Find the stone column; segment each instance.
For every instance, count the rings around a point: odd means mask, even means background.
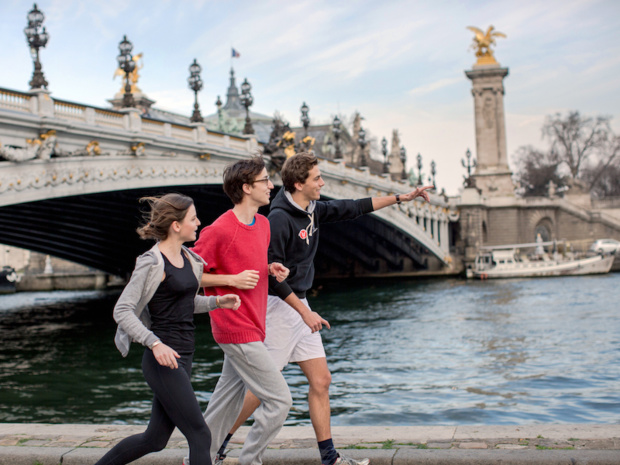
[[[504,93],[503,80],[508,74],[508,68],[502,68],[498,63],[490,65],[474,65],[472,70],[465,72],[466,76],[472,80],[472,93],[474,100],[477,158],[476,170],[473,176],[475,180],[477,188],[481,190],[484,196],[514,196],[514,186],[511,179],[511,173],[508,165],[504,109],[503,97]]]

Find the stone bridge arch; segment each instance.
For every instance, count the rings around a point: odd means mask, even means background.
[[[147,247],[134,233],[140,216],[138,200],[141,196],[173,191],[184,193],[194,198],[203,224],[208,224],[231,206],[221,187],[221,174],[228,163],[256,152],[261,146],[253,136],[235,136],[208,131],[202,124],[183,125],[151,120],[132,110],[123,113],[50,99],[48,95],[34,95],[14,92],[9,94],[0,89],[0,158],[0,213],[0,242],[65,258],[115,274],[123,274],[132,269],[136,255]],[[331,231],[322,235],[322,243],[317,259],[327,275],[350,276],[381,276],[414,273],[431,268],[449,269],[452,261],[449,251],[449,222],[459,218],[440,195],[432,195],[431,203],[414,202],[393,206],[351,222],[330,224]],[[352,168],[341,162],[323,160],[320,164],[327,185],[323,192],[326,198],[359,198],[408,191],[409,186],[382,176],[371,175],[367,169]]]

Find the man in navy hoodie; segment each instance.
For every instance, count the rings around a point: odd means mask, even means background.
[[[368,465],[369,459],[359,461],[339,454],[335,449],[331,434],[329,389],[331,377],[319,331],[325,326],[330,327],[328,322],[311,309],[306,298],[306,293],[312,286],[314,275],[314,258],[318,247],[320,223],[348,220],[398,203],[411,201],[417,197],[429,201],[427,190],[434,186],[418,187],[410,193],[354,200],[342,200],[320,201],[320,192],[325,183],[322,178],[317,159],[313,154],[301,152],[286,160],[281,171],[283,187],[272,202],[269,217],[271,232],[268,259],[282,264],[291,270],[286,281],[278,282],[270,277],[265,344],[276,364],[281,370],[290,362],[298,363],[309,382],[308,398],[310,415],[320,451],[322,465]],[[248,390],[241,415],[219,451],[222,459],[228,441],[236,429],[243,424],[261,402]]]

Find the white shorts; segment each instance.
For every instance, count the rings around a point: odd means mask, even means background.
[[[280,298],[276,296],[268,295],[265,345],[277,367],[281,370],[289,363],[301,362],[313,359],[326,357],[320,333],[319,331],[312,333],[297,311]],[[306,298],[301,301],[310,308]]]

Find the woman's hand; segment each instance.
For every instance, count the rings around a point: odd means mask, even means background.
[[[234,294],[226,294],[228,295],[219,296],[217,297],[218,303],[218,307],[221,308],[236,310],[240,307],[241,301],[238,295]]]
[[[272,262],[269,266],[269,270],[270,274],[276,278],[278,282],[282,282],[289,276],[290,270],[279,262]]]
[[[152,351],[155,358],[160,365],[173,369],[177,369],[178,365],[176,359],[180,359],[180,355],[174,350],[170,347],[163,343],[159,343],[152,348]]]

